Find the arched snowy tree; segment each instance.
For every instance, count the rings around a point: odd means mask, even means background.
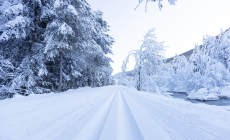
[[[136,63],[135,66],[137,70],[136,75],[136,86],[137,90],[144,91],[148,91],[152,92],[154,91],[159,92],[158,87],[156,83],[157,79],[157,74],[159,70],[160,72],[160,67],[163,62],[164,56],[164,54],[166,46],[164,46],[164,42],[159,42],[156,37],[154,33],[155,29],[152,29],[148,31],[148,33],[144,36],[144,40],[142,40],[142,45],[140,46],[140,50],[136,50],[132,51],[128,54],[126,62],[128,62],[128,60],[130,56],[134,56],[135,58]]]

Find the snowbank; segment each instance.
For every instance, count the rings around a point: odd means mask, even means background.
[[[230,98],[230,86],[225,86],[227,87],[220,88],[216,87],[212,89],[208,90],[207,88],[202,88],[200,89],[196,92],[192,92],[188,94],[187,98],[190,99],[196,99],[204,101],[205,100],[219,100],[221,98]]]
[[[222,88],[215,87],[215,88],[209,90],[206,88],[202,88],[200,89],[196,92],[192,92],[188,94],[187,98],[190,99],[195,99],[203,101],[206,100],[219,100],[221,98],[225,98],[230,99],[230,85],[228,86],[226,86]]]
[[[200,89],[196,92],[194,92],[190,93],[187,97],[188,99],[192,99],[205,100],[219,100],[219,98],[217,94],[218,93],[213,92],[211,93],[206,89],[208,88],[202,88]]]
[[[230,85],[228,86],[227,86],[221,89],[221,95],[220,93],[219,97],[230,98]]]

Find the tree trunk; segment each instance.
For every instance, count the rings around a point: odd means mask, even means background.
[[[61,92],[62,86],[62,53],[60,50],[59,55],[60,59],[60,63],[58,64],[60,64],[59,71],[59,83],[58,92]]]
[[[89,86],[89,82],[88,84],[89,81],[87,75],[88,77],[88,68],[86,68],[86,71],[85,76],[87,79],[85,82],[84,80],[85,84],[83,85],[88,86]]]
[[[140,60],[139,64],[140,64],[139,68],[139,72],[138,76],[139,74],[139,80],[138,78],[139,82],[137,88],[138,91],[142,90],[141,89],[141,70],[142,62],[141,57],[142,59],[142,54],[140,56]],[[141,50],[140,48],[140,53],[142,53],[142,48]]]
[[[81,79],[81,85],[79,86],[84,87],[84,80],[85,72],[83,71]]]
[[[139,81],[137,88],[138,91],[140,91],[141,81],[141,66],[139,66],[139,74],[138,72],[139,77],[138,81]]]
[[[94,87],[94,71],[92,74],[92,80],[91,87]]]
[[[69,88],[70,90],[73,86],[72,85],[72,79],[73,81],[72,77],[68,82],[69,82],[68,85],[69,83]],[[70,69],[71,66],[69,64],[69,73],[67,74],[72,75],[70,74],[71,72],[71,67]],[[72,61],[71,60],[71,62],[72,62]]]
[[[94,87],[96,87],[96,82],[97,84],[96,79],[96,72],[94,72]]]

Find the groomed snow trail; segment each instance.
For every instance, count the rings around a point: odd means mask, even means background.
[[[195,104],[181,100],[143,92],[139,92],[129,88],[121,86],[109,86],[98,88],[84,88],[56,94],[33,95],[28,97],[13,98],[0,101],[0,140],[10,139],[15,140],[39,140],[43,139],[66,140],[142,140],[217,140],[230,140],[230,112],[220,107],[201,104]]]

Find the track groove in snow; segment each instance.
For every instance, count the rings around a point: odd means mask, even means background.
[[[129,95],[145,109],[148,111],[152,118],[160,124],[164,126],[167,130],[171,132],[171,135],[173,139],[178,139],[195,140],[199,139],[200,140],[205,140],[210,139],[208,140],[217,139],[226,140],[230,138],[230,131],[227,131],[223,129],[212,125],[207,123],[206,122],[201,120],[196,117],[192,117],[186,116],[183,114],[174,110],[168,106],[166,106],[158,101],[151,100],[138,94],[130,94],[133,92],[131,91],[130,90]]]
[[[130,126],[130,128],[132,131],[133,139],[138,140],[144,140],[144,139],[139,129],[139,127],[138,127],[133,115],[130,110],[129,106],[128,106],[123,94],[119,88],[120,93],[121,99],[120,99],[121,101],[120,106],[122,103],[123,107],[122,105],[120,109],[124,108],[122,109],[124,109],[124,113],[126,112]],[[123,126],[121,125],[121,126],[117,128],[119,129]],[[119,140],[122,139],[123,135],[121,138],[118,138]],[[126,140],[125,138],[124,140]]]
[[[230,138],[230,130],[228,129],[230,125],[230,112],[226,111],[221,108],[206,105],[204,106],[181,101],[161,96],[141,92],[121,86],[111,86],[92,89],[88,88],[75,90],[57,94],[36,95],[29,97],[25,97],[0,101],[0,139],[38,140],[42,139],[67,140],[71,139],[82,140],[154,140],[152,139],[167,140],[171,139],[178,140],[213,140],[226,140]],[[213,112],[212,108],[216,109]]]
[[[108,139],[127,140],[143,140],[143,137],[127,104],[122,93],[118,88],[113,94],[98,111],[85,126],[81,131],[74,139],[77,140],[79,139],[84,140],[94,140],[92,139],[107,140],[109,136],[110,138]],[[110,131],[108,132],[107,130],[113,128],[114,130],[115,131]],[[110,123],[112,122],[117,122],[115,123]],[[111,135],[113,136],[115,137],[111,137]]]
[[[75,140],[90,140],[97,139],[99,138],[105,122],[111,107],[113,103],[114,99],[116,95],[116,90],[111,96],[103,105],[98,111],[92,118],[85,126],[76,137],[72,138]]]

